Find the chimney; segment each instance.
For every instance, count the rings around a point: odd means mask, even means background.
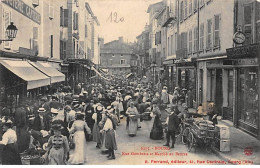
[[[121,43],[125,42],[123,40],[123,36],[120,36],[119,38],[119,42]]]

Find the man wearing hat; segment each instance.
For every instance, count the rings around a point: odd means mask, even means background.
[[[34,130],[40,131],[41,130],[45,130],[49,131],[50,129],[50,122],[51,118],[47,115],[46,114],[46,110],[43,108],[39,108],[38,111],[38,115],[35,117],[33,126]]]
[[[169,147],[170,142],[170,138],[172,139],[172,143],[171,148],[174,148],[175,140],[175,134],[177,130],[180,123],[180,121],[177,115],[174,110],[176,109],[174,108],[173,107],[171,114],[167,117],[166,122],[167,126],[166,133],[167,131],[166,136],[167,141],[166,144],[163,146],[167,146]]]
[[[40,100],[40,105],[38,109],[40,108],[44,108],[45,109],[47,114],[50,114],[50,108],[51,110],[50,105],[50,101],[49,103],[46,97],[42,97]]]

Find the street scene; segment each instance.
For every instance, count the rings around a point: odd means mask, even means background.
[[[0,165],[260,165],[259,83],[260,11],[260,0],[0,0],[0,161]]]

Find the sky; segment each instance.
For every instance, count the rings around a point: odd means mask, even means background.
[[[123,36],[125,42],[132,42],[136,41],[136,36],[140,35],[144,29],[146,23],[149,24],[149,15],[147,11],[149,5],[161,1],[159,0],[88,0],[89,4],[93,12],[97,17],[100,24],[98,31],[99,37],[104,38],[105,43],[115,40],[117,40],[119,36]]]

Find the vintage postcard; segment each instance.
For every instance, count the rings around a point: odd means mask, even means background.
[[[259,76],[260,20],[260,0],[0,0],[0,164],[7,165],[154,165],[260,165],[260,123],[259,100],[260,80]]]

